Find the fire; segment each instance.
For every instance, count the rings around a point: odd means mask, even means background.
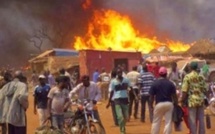
[[[119,14],[118,12],[111,10],[96,10],[92,19],[88,25],[88,30],[85,36],[81,37],[76,35],[75,39],[74,48],[77,50],[86,49],[107,50],[111,48],[112,50],[129,51],[140,51],[144,53],[147,53],[154,49],[165,43],[160,42],[156,37],[147,37],[147,34],[141,35],[138,30],[135,30],[133,26],[131,21],[128,16]],[[190,45],[183,45],[183,43],[178,42],[168,41],[167,44],[168,47],[175,52],[176,51],[184,51],[188,49]]]
[[[169,40],[167,42],[167,46],[172,50],[170,51],[175,52],[182,51],[180,52],[185,51],[186,51],[190,48],[191,44],[185,44],[179,41],[173,41]]]

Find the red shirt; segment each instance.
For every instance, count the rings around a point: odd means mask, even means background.
[[[147,66],[148,72],[154,73],[153,72],[153,66],[149,64],[147,64]]]
[[[153,73],[156,78],[160,77],[159,76],[159,72],[160,66],[156,65],[153,67]]]

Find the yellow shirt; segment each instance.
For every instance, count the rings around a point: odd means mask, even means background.
[[[188,95],[188,107],[194,107],[203,106],[204,102],[205,93],[207,92],[206,83],[203,77],[198,74],[197,72],[193,71],[191,72],[185,76],[184,81],[183,79],[182,92],[186,92]]]

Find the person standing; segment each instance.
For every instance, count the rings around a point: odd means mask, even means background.
[[[36,72],[37,71],[33,71],[31,78],[31,82],[33,87],[35,87],[38,83],[38,76]]]
[[[155,62],[155,65],[151,68],[153,68],[153,73],[156,79],[157,78],[159,77],[159,68],[160,70],[159,62]]]
[[[137,72],[137,66],[135,66],[132,68],[132,72],[131,70],[127,75],[128,80],[130,81],[131,87],[130,86],[131,90],[129,92],[129,117],[130,118],[132,114],[132,108],[134,102],[134,115],[133,115],[136,120],[137,118],[138,109],[139,101],[138,97],[139,93],[139,89],[137,84],[138,82],[138,78],[140,77],[140,73]]]
[[[126,78],[122,76],[123,74],[122,70],[119,67],[117,70],[117,78],[111,81],[111,89],[110,98],[108,103],[106,107],[108,108],[110,106],[112,97],[114,98],[115,107],[116,111],[117,118],[120,129],[120,133],[122,134],[126,134],[126,130],[125,126],[126,124],[126,120],[127,122],[129,118],[129,114],[128,112],[129,108],[128,106],[129,102],[128,95],[128,89],[131,85],[130,86],[130,81]]]
[[[67,85],[66,83],[67,86],[66,89],[70,91],[72,90],[71,79],[70,74],[63,68],[62,67],[59,71],[60,76],[65,76],[66,80]]]
[[[171,66],[171,71],[168,77],[169,79],[170,80],[176,83],[177,86],[178,84],[178,83],[180,80],[180,75],[179,71],[177,67],[177,63],[175,62],[173,62]]]
[[[54,76],[53,76],[49,70],[48,69],[47,74],[48,83],[50,87],[54,87],[56,84]]]
[[[38,112],[40,126],[44,126],[45,125],[45,121],[48,119],[49,115],[48,106],[47,108],[48,97],[47,97],[49,92],[51,88],[48,84],[44,83],[46,82],[46,77],[44,75],[40,75],[39,78],[39,85],[36,86],[34,92],[34,114],[37,114]]]
[[[209,63],[207,60],[206,62],[203,66],[201,70],[201,72],[205,79],[209,78],[208,77],[209,71],[209,67],[208,63]]]
[[[150,104],[151,103],[150,100],[150,96],[149,92],[153,82],[154,82],[155,78],[153,74],[152,73],[148,71],[148,69],[146,65],[143,65],[143,72],[139,78],[138,79],[138,84],[140,88],[141,105],[141,122],[145,122],[145,116],[146,106],[146,102],[148,103],[148,107],[149,111],[150,122],[152,122],[153,114],[153,110]]]
[[[109,88],[109,100],[111,100],[110,104],[111,106],[112,114],[115,125],[118,126],[117,118],[116,113],[115,104],[113,96],[111,97],[113,98],[110,98],[111,88],[111,83],[110,81]],[[113,69],[111,73],[111,81],[114,80],[117,76],[117,74],[116,69]],[[107,106],[106,108],[108,108]]]
[[[69,92],[67,88],[67,78],[64,76],[60,76],[56,78],[57,85],[51,89],[48,95],[48,108],[51,114],[52,124],[52,126],[56,128],[61,130],[63,133],[64,123],[64,112],[68,109],[70,105]]]
[[[93,82],[97,83],[96,82],[98,81],[99,75],[98,69],[97,68],[93,74]]]
[[[198,67],[198,63],[196,62],[191,62],[190,64],[191,72],[185,76],[183,81],[182,88],[182,103],[183,103],[187,102],[188,108],[188,117],[189,127],[192,134],[205,134],[206,132],[205,133],[204,114],[204,99],[206,95],[207,97],[207,90],[206,83],[203,77],[204,76],[199,75],[197,71]],[[197,126],[196,124],[197,122],[198,124]],[[199,132],[196,131],[198,130]],[[198,126],[198,129],[197,127]]]
[[[4,82],[2,86],[3,86],[0,90],[0,123],[2,134],[7,134],[7,125],[5,115],[3,113],[5,110],[5,112],[8,111],[3,109],[5,109],[5,101],[6,97],[5,93],[6,93],[8,89],[10,84],[9,84],[12,80],[12,74],[8,72],[6,72],[2,75],[4,75]]]
[[[101,77],[101,89],[102,99],[107,100],[108,98],[108,92],[110,80],[111,79],[109,74],[106,72],[104,68],[102,68],[102,72],[99,76],[100,79]]]
[[[15,79],[11,82],[10,83],[9,88],[6,94],[8,101],[7,105],[8,107],[7,111],[5,111],[7,116],[8,130],[8,134],[27,134],[27,130],[26,128],[27,124],[26,111],[28,107],[29,103],[28,102],[28,89],[26,84],[20,81],[21,80],[22,80],[24,76],[23,75],[21,71],[17,71],[15,74]]]
[[[167,70],[165,67],[161,67],[159,70],[159,72],[160,78],[153,83],[150,89],[150,93],[149,91],[151,97],[149,98],[152,100],[151,103],[151,107],[153,107],[154,100],[154,98],[156,103],[155,105],[153,115],[153,119],[151,131],[151,134],[159,134],[161,123],[163,116],[165,117],[165,121],[164,134],[171,134],[172,128],[172,116],[173,112],[174,104],[177,105],[178,102],[177,101],[176,88],[173,83],[168,80],[167,77]]]
[[[141,74],[143,71],[143,67],[142,69],[143,65],[143,62],[144,64],[143,60],[140,60],[138,66],[137,67],[137,71]]]

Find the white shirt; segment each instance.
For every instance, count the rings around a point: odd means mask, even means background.
[[[136,71],[132,71],[127,74],[127,78],[129,79],[130,83],[133,88],[137,86],[138,78],[140,77],[140,73],[139,73]]]
[[[91,81],[89,86],[87,87],[84,86],[83,83],[81,83],[74,88],[73,89],[70,93],[70,95],[69,93],[70,98],[75,94],[77,93],[78,94],[78,98],[82,100],[85,99],[87,99],[99,101],[101,98],[101,91],[98,87],[97,84]]]

